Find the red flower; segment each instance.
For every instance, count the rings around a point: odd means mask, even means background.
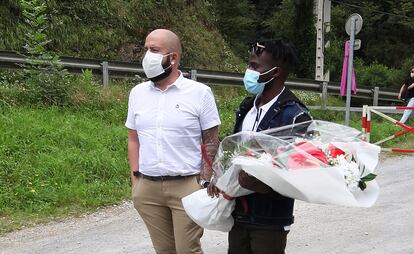
[[[297,150],[300,150],[291,155],[288,159],[288,167],[291,169],[298,169],[310,167],[319,166],[320,164],[314,158],[318,159],[321,163],[328,164],[328,161],[326,156],[324,152],[320,149],[311,143],[309,142],[302,142],[297,144],[296,143]]]
[[[245,156],[256,157],[256,154],[254,152],[248,151],[246,152],[244,152],[243,155]]]
[[[344,151],[330,144],[328,148],[330,152],[331,157],[334,158],[338,157],[340,155],[344,155],[345,153]]]

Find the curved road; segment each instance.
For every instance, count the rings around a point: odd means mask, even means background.
[[[353,208],[308,204],[297,200],[295,211],[296,221],[288,237],[287,253],[374,253],[414,253],[414,156],[392,157],[382,161],[377,171],[381,194],[376,204],[371,208]],[[120,205],[104,209],[81,218],[74,218],[59,222],[55,222],[10,233],[0,238],[0,253],[121,253],[138,253],[142,254],[153,253],[149,236],[142,221],[129,202],[125,202]],[[204,253],[225,254],[227,246],[225,232],[206,231],[202,239]]]

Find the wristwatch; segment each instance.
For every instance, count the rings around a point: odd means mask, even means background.
[[[210,183],[210,182],[203,179],[200,179],[199,183],[202,188],[207,188]]]

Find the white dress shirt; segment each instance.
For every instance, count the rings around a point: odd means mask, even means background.
[[[262,94],[257,95],[254,101],[253,106],[246,115],[243,121],[242,127],[242,131],[256,131],[261,121],[267,112],[270,108],[277,100],[282,92],[284,91],[285,87],[283,87],[282,91],[270,101],[267,103],[263,105],[258,109],[256,105],[257,100],[261,95]]]
[[[139,84],[132,89],[129,98],[127,119],[125,125],[126,127],[137,131],[140,145],[139,152],[139,170],[143,175],[158,176],[192,175],[200,173],[202,158],[201,153],[202,131],[220,125],[219,115],[211,89],[203,84],[183,77],[181,73],[178,79],[165,90],[163,91],[158,88],[150,81]]]

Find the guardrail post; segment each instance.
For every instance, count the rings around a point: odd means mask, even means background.
[[[327,106],[328,92],[328,84],[325,80],[322,84],[322,88],[321,101],[321,109],[325,110]]]
[[[104,89],[108,89],[109,85],[109,78],[108,63],[109,62],[105,61],[101,63],[102,67],[103,81],[103,85]]]
[[[190,73],[191,80],[195,80],[196,82],[197,78],[197,70],[191,70]]]
[[[374,90],[373,101],[373,106],[378,106],[379,96],[379,87],[374,87],[374,88],[373,92]]]

